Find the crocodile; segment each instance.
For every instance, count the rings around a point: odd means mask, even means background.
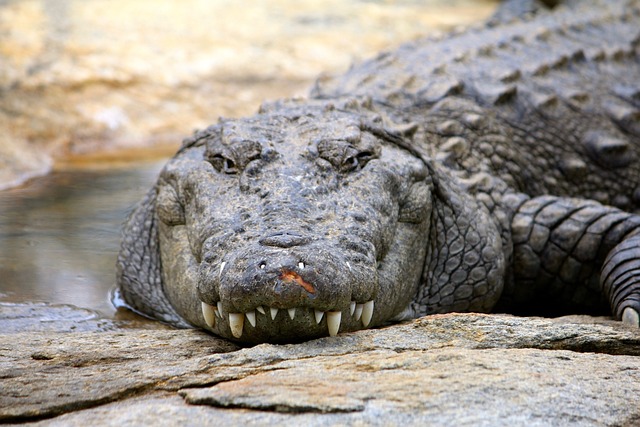
[[[179,327],[198,327],[240,343],[293,342],[378,326],[435,313],[474,311],[551,316],[575,313],[611,316],[638,327],[640,308],[640,2],[628,0],[569,1],[512,18],[492,20],[475,27],[414,41],[356,65],[342,75],[319,78],[307,98],[267,101],[254,116],[223,120],[187,138],[126,222],[117,263],[118,299],[134,311]]]

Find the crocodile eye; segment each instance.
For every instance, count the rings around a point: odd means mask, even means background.
[[[361,169],[365,166],[368,161],[375,157],[374,153],[367,151],[363,151],[345,158],[341,166],[341,170],[345,172],[349,172],[356,171]]]
[[[216,154],[209,157],[208,160],[216,170],[220,171],[219,172],[231,175],[238,173],[238,169],[236,163],[232,159],[225,157],[221,154]]]
[[[341,173],[348,173],[358,171],[364,168],[368,162],[380,156],[380,144],[374,136],[370,138],[366,138],[356,143],[343,140],[323,140],[318,143],[317,148],[319,157],[324,159],[331,163],[336,170]]]

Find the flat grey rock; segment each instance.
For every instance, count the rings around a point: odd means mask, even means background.
[[[584,316],[557,319],[525,318],[497,315],[451,314],[425,317],[409,323],[290,345],[265,344],[243,349],[200,331],[133,329],[84,332],[31,331],[0,334],[0,422],[16,423],[41,420],[35,425],[203,425],[215,423],[254,425],[322,425],[351,424],[383,425],[407,423],[437,425],[594,425],[638,425],[640,416],[640,332],[616,322]]]
[[[322,356],[306,360],[272,365],[271,370],[234,381],[225,382],[209,388],[187,389],[180,391],[188,403],[221,407],[242,408],[288,413],[344,414],[334,420],[350,424],[355,422],[374,423],[385,420],[395,423],[406,421],[443,425],[558,425],[569,422],[613,424],[621,420],[620,416],[625,413],[629,418],[637,414],[640,373],[635,358],[563,351],[552,352],[530,349],[494,349],[463,351],[454,347],[427,351],[411,350],[398,353],[392,350],[381,350],[327,357]]]
[[[235,345],[194,330],[185,331],[127,330],[120,332],[49,333],[45,332],[0,335],[0,375],[3,391],[0,397],[0,421],[52,416],[124,398],[156,389],[175,389],[191,383],[185,377],[202,371],[199,358],[218,351],[228,351],[236,349]]]
[[[32,303],[16,303],[0,302],[0,322],[3,334],[26,332],[78,332],[103,331],[129,327],[156,329],[168,328],[157,322],[138,320],[125,320],[121,321],[103,318],[97,311],[62,304]]]

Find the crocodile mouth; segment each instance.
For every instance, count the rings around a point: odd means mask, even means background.
[[[208,328],[220,330],[228,328],[232,336],[237,339],[241,338],[246,330],[257,328],[271,330],[280,326],[286,322],[294,322],[308,325],[312,321],[316,329],[324,329],[329,336],[336,336],[345,324],[350,331],[359,323],[365,328],[370,325],[374,312],[374,299],[366,302],[351,301],[348,310],[342,311],[334,311],[330,310],[324,311],[307,307],[294,307],[286,309],[281,309],[274,307],[257,306],[252,310],[237,313],[225,312],[220,301],[215,304],[201,302],[202,314]]]
[[[335,336],[340,332],[352,331],[366,328],[375,323],[374,302],[378,293],[378,271],[374,256],[368,260],[359,253],[319,244],[312,244],[288,248],[255,245],[216,257],[218,262],[203,262],[200,266],[198,285],[198,297],[202,314],[200,324],[218,335],[242,341],[287,341],[325,336]]]

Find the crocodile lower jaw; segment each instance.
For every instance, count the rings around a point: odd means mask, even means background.
[[[267,307],[269,314],[263,306],[258,306],[253,310],[242,313],[227,313],[227,318],[229,327],[233,336],[237,339],[242,338],[244,327],[256,327],[257,321],[257,316],[262,315],[268,320],[276,322],[276,317],[280,309],[272,307]],[[320,324],[326,313],[326,323],[329,336],[336,336],[340,328],[343,312],[341,311],[322,311],[305,307],[297,307],[285,309],[291,320],[295,319],[296,314],[303,310],[313,310],[313,314],[316,324]],[[373,316],[374,306],[374,299],[363,303],[358,303],[355,301],[351,301],[348,313],[355,321],[360,321],[364,328],[368,327]],[[205,302],[201,302],[202,314],[206,323],[209,328],[215,328],[217,319],[223,319],[223,314],[222,305],[219,301],[216,305],[212,305]]]

